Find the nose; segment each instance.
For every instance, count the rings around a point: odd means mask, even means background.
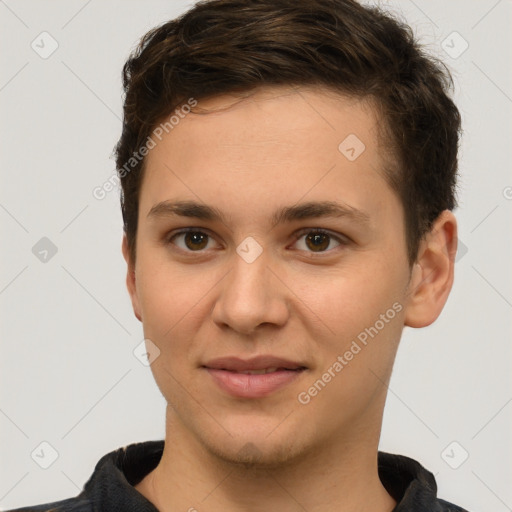
[[[213,321],[221,328],[229,327],[239,333],[246,335],[254,334],[260,326],[269,325],[276,327],[282,327],[286,323],[289,316],[289,290],[286,286],[277,266],[272,264],[264,251],[256,260],[249,263],[235,253],[231,262],[231,269],[220,284],[221,288],[212,312]]]

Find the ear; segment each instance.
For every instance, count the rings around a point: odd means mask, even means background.
[[[142,317],[140,311],[140,306],[136,288],[135,268],[131,260],[128,245],[126,234],[124,233],[122,243],[122,252],[125,260],[127,264],[127,270],[126,283],[127,287],[131,300],[134,313],[137,319],[142,322]]]
[[[430,325],[438,318],[447,300],[453,284],[455,259],[457,248],[457,220],[451,211],[445,209],[437,218],[430,231],[420,243],[417,260],[413,266],[407,292],[408,299],[403,323],[407,326],[418,328]]]

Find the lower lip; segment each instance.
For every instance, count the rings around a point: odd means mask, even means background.
[[[300,376],[304,370],[280,370],[265,374],[248,374],[238,373],[226,370],[206,368],[206,369],[220,388],[229,394],[237,397],[248,398],[259,398],[268,395],[289,384]]]

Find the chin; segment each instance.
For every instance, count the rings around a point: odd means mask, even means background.
[[[268,433],[272,430],[267,430],[263,433],[254,433],[254,427],[246,431],[238,430],[244,433],[236,437],[222,436],[211,439],[203,439],[203,445],[212,455],[229,464],[241,465],[247,468],[255,468],[268,469],[280,467],[293,463],[305,455],[308,450],[292,433],[283,430],[280,435],[275,431],[270,437]]]

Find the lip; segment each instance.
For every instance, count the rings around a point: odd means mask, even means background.
[[[269,355],[261,355],[246,360],[236,357],[230,356],[214,359],[207,362],[203,365],[205,368],[228,370],[239,372],[253,370],[258,370],[275,367],[280,368],[294,369],[304,367],[306,366],[300,362],[285,359]]]
[[[220,389],[233,396],[243,398],[260,398],[268,395],[288,385],[299,377],[307,369],[302,363],[271,356],[259,356],[248,360],[244,360],[236,357],[226,357],[212,360],[203,365]],[[262,374],[245,374],[240,372],[255,370],[262,370],[269,368],[278,368],[278,370],[270,373]]]
[[[216,384],[225,392],[233,396],[243,398],[260,398],[268,395],[284,387],[292,382],[299,377],[306,370],[278,370],[274,372],[265,374],[245,374],[227,370],[206,368]]]

